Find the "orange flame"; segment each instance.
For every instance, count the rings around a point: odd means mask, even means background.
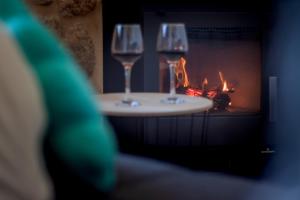
[[[181,84],[184,87],[188,87],[190,85],[188,77],[186,70],[186,61],[182,56],[179,61],[179,63],[177,67],[176,68],[176,77],[178,82],[177,86],[178,88]]]
[[[209,79],[205,78],[202,83],[202,90],[205,90],[208,84],[208,80]]]
[[[229,90],[227,81],[225,80],[222,72],[220,70],[219,72],[219,76],[221,81],[222,87],[222,91],[224,92],[228,92]]]
[[[223,91],[224,92],[228,92],[229,90],[226,79],[223,84],[222,92]]]

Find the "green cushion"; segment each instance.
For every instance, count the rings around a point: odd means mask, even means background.
[[[53,152],[73,170],[85,180],[92,184],[101,191],[107,191],[112,188],[115,182],[114,161],[116,153],[116,145],[113,133],[105,118],[98,112],[96,103],[93,96],[94,91],[91,88],[87,79],[79,69],[78,65],[53,35],[52,35],[33,17],[28,12],[23,4],[18,0],[0,0],[0,19],[4,22],[15,39],[24,55],[27,59],[38,79],[44,97],[45,103],[48,113],[48,128],[45,132]]]

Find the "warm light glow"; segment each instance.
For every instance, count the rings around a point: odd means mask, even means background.
[[[198,89],[188,88],[186,91],[186,95],[191,96],[202,96],[203,95],[203,91]]]
[[[222,86],[221,84],[222,88],[223,93],[224,92],[228,92],[229,90],[227,82],[224,78],[223,74],[220,70],[219,72],[219,75],[220,79]]]
[[[206,90],[207,88],[208,82],[207,78],[205,78],[202,83],[202,90]]]
[[[205,97],[210,99],[214,101],[219,101],[220,104],[221,101],[221,105],[219,104],[220,108],[216,107],[214,109],[216,110],[221,109],[221,110],[225,109],[225,111],[228,106],[232,106],[232,102],[230,100],[229,93],[233,93],[234,91],[233,87],[232,86],[228,84],[227,80],[224,79],[224,74],[220,71],[218,72],[221,83],[221,84],[218,85],[214,87],[209,88],[208,85],[208,79],[205,77],[202,82],[200,87],[192,87],[189,82],[188,76],[186,70],[186,60],[183,58],[181,58],[175,72],[176,72],[177,84],[176,86],[177,88],[181,86],[184,87],[185,93],[186,95],[196,97]],[[226,105],[222,105],[224,104],[228,104]],[[229,102],[228,100],[229,97]]]
[[[186,61],[182,56],[179,61],[179,63],[176,69],[176,76],[178,83],[177,82],[177,87],[181,86],[182,85],[184,87],[188,87],[190,83],[189,82],[188,76],[186,70]]]
[[[223,84],[222,92],[223,91],[224,92],[228,92],[229,90],[226,79]]]
[[[224,80],[223,73],[220,71],[219,70],[219,75],[222,85],[224,84]]]
[[[217,91],[213,90],[211,90],[207,92],[207,97],[211,99],[212,99],[217,95]]]

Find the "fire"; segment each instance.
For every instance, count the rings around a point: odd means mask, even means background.
[[[229,90],[228,86],[227,85],[227,81],[224,81],[222,91],[224,92],[228,92]]]
[[[211,90],[207,92],[207,96],[209,99],[213,99],[217,94],[217,91],[213,90]]]
[[[186,61],[182,56],[179,61],[179,63],[177,67],[176,68],[176,77],[178,82],[176,87],[178,88],[179,86],[188,87],[190,85],[188,77],[186,70]]]
[[[222,91],[225,92],[229,92],[229,90],[227,82],[224,78],[223,73],[219,71],[219,75],[222,86]]]
[[[198,89],[188,88],[186,91],[186,95],[191,96],[202,96],[203,95],[203,91]]]
[[[208,80],[209,79],[205,78],[202,83],[202,90],[205,90],[208,84]]]
[[[183,58],[181,58],[176,68],[176,75],[177,81],[176,88],[184,89],[186,95],[191,96],[200,97],[198,96],[206,97],[213,100],[214,102],[214,106],[213,110],[227,110],[228,106],[232,106],[231,98],[230,98],[229,94],[234,92],[234,88],[228,84],[227,80],[224,79],[224,74],[220,71],[218,72],[219,78],[221,83],[213,87],[208,88],[208,79],[204,78],[200,86],[195,88],[191,86],[189,80],[186,69],[186,60]]]

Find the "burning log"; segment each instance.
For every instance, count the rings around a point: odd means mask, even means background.
[[[217,87],[209,88],[208,85],[208,79],[206,78],[202,81],[201,88],[197,88],[191,87],[188,77],[186,69],[186,60],[183,58],[181,58],[178,65],[176,69],[176,86],[177,92],[181,93],[185,93],[186,95],[198,97],[197,96],[205,97],[210,99],[213,100],[214,105],[212,109],[210,110],[215,111],[226,111],[231,104],[231,99],[229,94],[234,92],[234,88],[229,85],[227,81],[226,81],[222,72],[220,70],[218,73],[220,81],[220,83]]]
[[[229,106],[230,106],[231,100],[230,95],[229,97],[228,93],[220,92],[221,93],[217,93],[217,95],[212,99],[214,104],[212,109],[216,111],[226,111]]]
[[[226,111],[231,104],[231,99],[229,95],[229,93],[233,93],[234,92],[234,88],[233,87],[229,88],[227,81],[225,80],[223,75],[222,72],[219,72],[219,75],[221,83],[216,92],[216,94],[212,99],[214,103],[214,105],[212,109],[215,111]]]
[[[191,96],[203,96],[203,90],[198,89],[188,88],[186,91],[186,95]]]
[[[212,109],[210,110],[215,111],[226,111],[231,104],[231,99],[229,94],[234,92],[234,88],[229,86],[222,73],[223,72],[219,72],[219,75],[221,83],[218,87],[210,88],[209,90],[208,86],[208,82],[207,78],[204,79],[201,86],[201,89],[194,88],[188,87],[190,88],[186,89],[185,93],[190,96],[200,96],[208,98],[212,100],[213,100],[214,105]]]

